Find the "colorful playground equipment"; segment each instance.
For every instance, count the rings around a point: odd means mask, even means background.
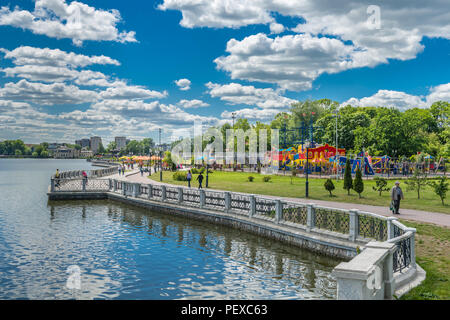
[[[268,158],[266,162],[271,166],[275,166],[278,165],[281,170],[293,170],[291,169],[305,170],[307,160],[308,162],[309,173],[330,173],[343,172],[347,160],[345,148],[338,148],[336,156],[336,148],[327,144],[311,148],[302,147],[301,145],[297,148],[291,147],[266,153]],[[360,154],[355,159],[349,158],[353,174],[355,172],[357,167],[363,168],[365,175],[374,175],[371,159],[367,154]],[[305,154],[307,150],[309,154]]]

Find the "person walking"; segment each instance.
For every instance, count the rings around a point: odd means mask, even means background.
[[[122,169],[122,168],[120,165],[118,168],[118,173],[120,177]]]
[[[393,213],[395,214],[399,214],[400,201],[404,198],[402,190],[399,185],[400,185],[400,182],[396,180],[395,185],[391,190],[391,198],[392,202],[391,205],[393,208]]]
[[[188,170],[188,172],[186,176],[187,182],[188,182],[188,186],[189,188],[191,187],[190,183],[192,179],[192,175],[190,170]]]
[[[202,182],[204,177],[203,176],[201,172],[200,172],[197,178],[197,179],[199,183],[199,189],[202,189]]]
[[[142,166],[139,166],[139,168],[141,176],[143,176],[143,174],[144,170]]]

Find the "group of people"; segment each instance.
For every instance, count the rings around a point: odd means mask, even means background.
[[[125,165],[119,165],[118,170],[119,176],[122,175],[124,175],[126,170],[126,169]]]
[[[59,188],[60,186],[61,181],[59,169],[56,169],[56,171],[54,177],[54,186]],[[88,177],[86,171],[83,170],[82,173],[83,178],[87,185],[88,179]]]
[[[191,170],[188,170],[186,177],[188,184],[189,189],[191,186],[192,175]],[[204,178],[201,172],[200,172],[196,179],[199,183],[199,189],[202,189],[202,183]]]

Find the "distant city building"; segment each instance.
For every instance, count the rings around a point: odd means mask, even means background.
[[[62,147],[65,145],[62,143],[49,143],[47,150],[50,156],[54,155],[55,151],[60,147]]]
[[[80,145],[83,148],[87,147],[88,149],[90,146],[90,139],[85,138],[85,139],[76,140],[75,143],[76,144]]]
[[[61,146],[54,150],[53,154],[54,158],[63,159],[74,158],[78,158],[80,153],[79,150],[77,150],[73,148],[69,148],[65,146]]]
[[[88,148],[83,148],[80,152],[80,157],[85,158],[93,157],[94,155],[93,151],[86,149]]]
[[[97,136],[95,136],[90,138],[90,147],[93,153],[96,154],[98,151],[99,147],[102,142],[102,141],[101,137]]]
[[[126,145],[128,145],[131,140],[130,139],[126,139]]]
[[[127,141],[126,137],[115,137],[116,149],[120,150],[126,147],[127,143]]]

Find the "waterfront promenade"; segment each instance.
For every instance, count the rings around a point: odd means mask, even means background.
[[[401,208],[399,216],[392,214],[388,207],[339,202],[300,198],[279,197],[275,196],[263,195],[267,198],[279,199],[283,201],[297,202],[305,204],[308,203],[314,203],[318,205],[329,207],[349,210],[352,209],[356,209],[373,213],[385,216],[394,216],[398,218],[417,222],[430,223],[446,227],[450,227],[450,215],[442,213],[432,212]],[[174,186],[174,185],[149,179],[146,172],[142,177],[139,171],[140,170],[136,169],[130,172],[127,172],[125,176],[120,176],[117,174],[110,176],[108,178],[146,184],[151,183],[161,185]],[[192,183],[194,190],[198,184],[195,182]],[[216,191],[224,191],[222,190],[217,190],[208,188],[207,190]]]

